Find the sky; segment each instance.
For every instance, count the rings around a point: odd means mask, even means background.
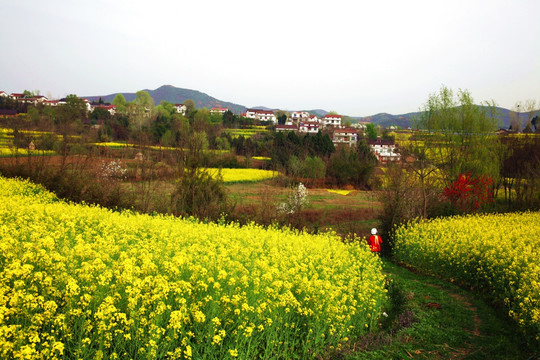
[[[9,93],[36,90],[49,97],[58,98],[71,94],[86,96],[154,89],[166,84],[201,91],[218,99],[250,107],[261,106],[291,110],[323,109],[351,116],[367,116],[383,112],[401,114],[416,111],[444,85],[454,90],[467,89],[476,102],[494,100],[499,106],[511,108],[519,101],[533,99],[540,103],[540,1],[536,0],[414,0],[346,1],[262,0],[122,1],[0,0],[1,17],[0,26],[0,89]]]

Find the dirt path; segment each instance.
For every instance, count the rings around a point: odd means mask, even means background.
[[[455,293],[449,291],[440,286],[428,283],[424,283],[424,285],[432,287],[445,292],[451,297],[462,304],[463,307],[469,310],[474,314],[474,327],[472,331],[464,328],[464,331],[469,332],[471,336],[478,337],[482,335],[480,331],[480,327],[482,322],[478,313],[478,309],[471,303],[470,299],[462,295]],[[450,359],[463,359],[469,355],[473,351],[473,347],[471,342],[463,344],[465,345],[461,348],[452,348],[451,351]]]

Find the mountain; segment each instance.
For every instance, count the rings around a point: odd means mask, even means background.
[[[246,106],[220,100],[199,91],[174,87],[170,85],[164,85],[154,90],[145,89],[154,100],[155,104],[159,104],[163,100],[173,103],[182,103],[188,99],[192,99],[195,103],[197,108],[205,107],[209,109],[213,107],[226,107],[236,114],[240,114],[246,111]],[[419,116],[420,112],[412,112],[410,113],[396,115],[385,113],[381,113],[369,116],[361,117],[352,117],[353,120],[373,123],[385,127],[395,125],[404,128],[413,127],[413,118]],[[509,127],[512,110],[498,107],[499,115],[502,121],[498,126],[502,128],[507,128]],[[118,93],[99,96],[84,96],[91,101],[98,101],[100,97],[104,102],[112,102],[114,98]],[[320,117],[324,117],[329,112],[322,109],[315,109],[311,110],[305,110],[311,114],[315,114]],[[135,99],[137,93],[122,93],[128,102]],[[251,108],[265,110],[278,110],[260,106],[251,107]],[[529,117],[526,113],[520,113],[523,123]]]
[[[329,113],[328,111],[321,109],[315,109],[311,110],[304,110],[313,115],[317,115],[317,116],[322,118],[323,117]]]
[[[404,128],[412,127],[414,118],[420,116],[420,112],[405,113],[407,114],[394,115],[386,113],[381,113],[364,117],[355,117],[354,120],[361,121],[371,122],[377,125],[381,125],[383,127],[394,125]],[[498,107],[495,109],[499,112],[498,116],[501,121],[498,125],[498,127],[507,129],[510,125],[511,115],[512,111],[505,108]],[[522,128],[529,115],[521,112],[520,116],[522,120]]]
[[[402,128],[407,128],[412,126],[412,121],[413,117],[419,115],[419,113],[410,113],[398,115],[394,115],[386,113],[379,113],[371,116],[355,118],[357,120],[363,122],[370,122],[383,127],[387,127],[392,125],[401,127]]]
[[[174,87],[170,85],[164,85],[154,90],[145,89],[153,99],[156,105],[164,100],[174,104],[181,103],[188,99],[192,99],[195,103],[197,108],[201,108],[205,107],[209,109],[216,107],[224,107],[229,109],[236,114],[240,114],[246,111],[246,107],[245,106],[219,100],[199,91]],[[113,94],[97,96],[83,96],[91,101],[98,101],[100,97],[105,102],[112,102],[114,98],[118,93],[113,93]],[[135,100],[136,93],[121,93],[128,102]]]

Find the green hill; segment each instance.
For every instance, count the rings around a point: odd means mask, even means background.
[[[154,100],[155,104],[159,104],[163,100],[173,103],[182,103],[188,99],[192,99],[195,103],[197,108],[201,108],[205,107],[209,109],[213,107],[225,107],[238,114],[245,112],[246,108],[245,106],[224,101],[217,99],[199,91],[188,89],[179,88],[169,85],[164,85],[154,90],[145,89]],[[98,101],[100,97],[104,102],[112,102],[114,98],[118,93],[113,93],[113,94],[97,96],[86,96],[84,97],[92,101]],[[122,93],[128,102],[136,98],[136,93]]]

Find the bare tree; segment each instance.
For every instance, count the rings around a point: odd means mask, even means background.
[[[520,115],[523,108],[521,101],[518,101],[512,108],[509,114],[510,118],[510,128],[511,130],[516,132],[520,132],[521,130],[522,121],[520,119]]]

